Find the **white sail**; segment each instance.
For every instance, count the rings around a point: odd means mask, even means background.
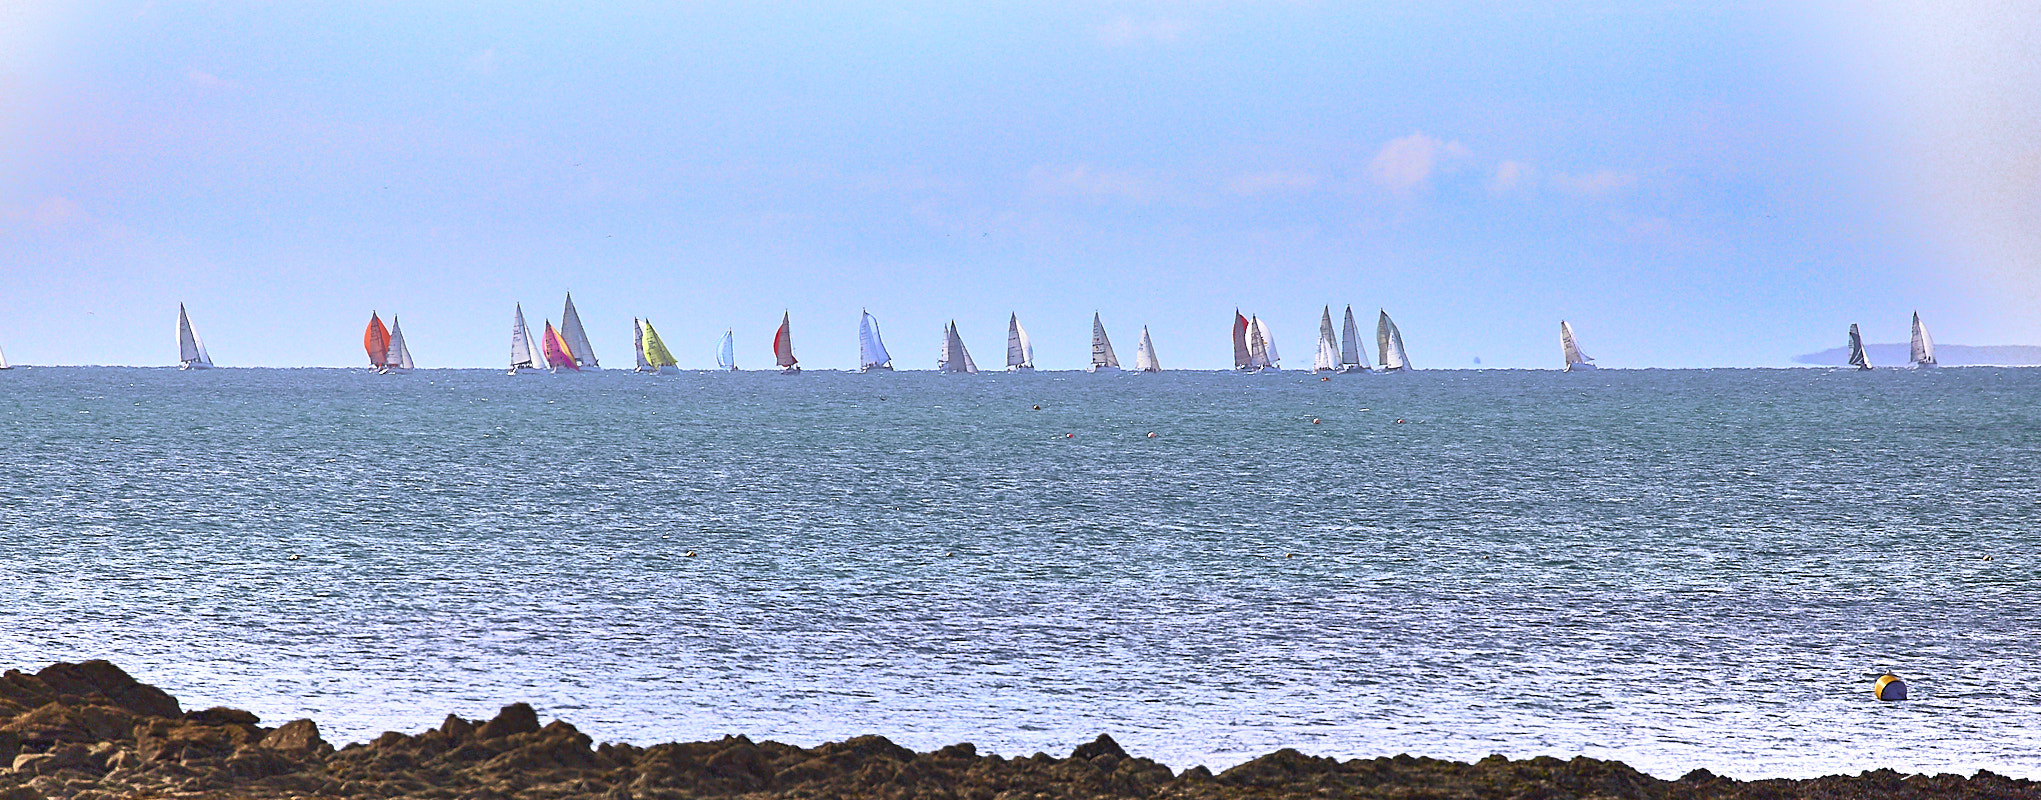
[[[7,361],[4,355],[4,352],[0,352],[0,370],[11,369],[12,367]]]
[[[1017,319],[1017,313],[1010,314],[1006,364],[1008,371],[1031,371],[1035,368],[1032,362],[1032,346],[1028,335]]]
[[[1263,368],[1271,371],[1280,370],[1280,359],[1270,331],[1265,321],[1256,317],[1254,321],[1256,328],[1256,333],[1262,344],[1264,360]]]
[[[388,366],[390,371],[403,372],[408,372],[414,369],[414,364],[406,343],[397,317],[393,315],[390,326],[389,362]]]
[[[1247,322],[1246,334],[1247,340],[1247,367],[1251,370],[1265,369],[1270,364],[1267,354],[1266,341],[1263,337],[1258,317],[1251,317]]]
[[[800,372],[791,342],[790,321],[790,314],[784,311],[782,324],[776,332],[773,343],[775,362],[783,374],[791,374]]]
[[[513,322],[510,368],[510,373],[515,374],[521,370],[537,370],[538,366],[535,362],[529,329],[519,303],[515,306]]]
[[[184,305],[180,302],[178,328],[180,352],[179,358],[182,369],[201,369],[210,368],[214,366],[202,343],[196,335],[191,325]]]
[[[1367,355],[1360,342],[1360,336],[1351,306],[1345,308],[1342,336],[1340,371],[1345,372],[1357,371],[1364,372],[1369,371]]]
[[[955,324],[953,320],[945,327],[944,344],[939,356],[938,371],[948,373],[976,374],[977,370],[973,361],[962,341]]]
[[[1400,331],[1386,313],[1382,311],[1378,319],[1377,341],[1379,356],[1379,364],[1382,371],[1395,371],[1412,369],[1407,357]]]
[[[1144,326],[1137,350],[1136,365],[1137,371],[1147,373],[1156,373],[1161,371],[1147,327]]]
[[[1330,316],[1329,305],[1323,307],[1318,345],[1314,360],[1313,372],[1337,370],[1339,362],[1339,343]]]
[[[581,321],[572,301],[570,292],[566,296],[561,328],[559,332],[571,353],[576,365],[583,369],[600,369],[599,363],[593,353]]]
[[[734,359],[734,331],[727,330],[718,344],[717,369],[725,371],[734,371],[738,369]]]
[[[878,324],[874,316],[867,311],[862,314],[859,333],[860,347],[860,372],[876,369],[892,371],[891,358],[882,341]]]
[[[1595,369],[1592,358],[1586,355],[1579,347],[1573,330],[1569,322],[1562,320],[1561,325],[1562,348],[1565,365],[1565,371],[1579,371]]]
[[[1913,313],[1910,361],[1917,367],[1933,367],[1937,365],[1932,339],[1917,311]]]
[[[1848,363],[1860,370],[1868,370],[1872,368],[1865,352],[1857,324],[1853,323],[1850,327],[1848,336],[1849,352]]]
[[[1118,371],[1120,366],[1113,348],[1103,326],[1099,314],[1095,312],[1092,336],[1091,371]]]
[[[657,368],[653,366],[645,351],[644,331],[641,321],[634,317],[633,322],[635,366],[634,371],[639,372],[658,372]]]

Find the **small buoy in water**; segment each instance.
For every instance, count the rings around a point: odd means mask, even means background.
[[[291,560],[293,561],[300,560],[300,555],[296,554],[292,554],[287,557],[287,560]]]
[[[1323,382],[1329,381],[1329,377],[1324,377],[1322,376],[1320,380]]]
[[[1907,686],[1898,676],[1888,673],[1878,678],[1875,684],[1874,691],[1878,701],[1898,701],[1907,699]]]
[[[1157,434],[1151,431],[1147,433],[1147,438],[1157,438]]]
[[[1066,439],[1074,439],[1074,433],[1066,433]]]
[[[696,551],[690,550],[684,554],[684,557],[689,557],[691,558],[696,556]]]
[[[1405,420],[1400,418],[1396,420],[1395,421],[1396,424],[1404,424]]]
[[[1315,425],[1320,424],[1320,419],[1314,417],[1311,423]]]
[[[1993,556],[1989,555],[1986,555],[1981,559],[1988,562],[1993,560]]]
[[[1286,553],[1285,558],[1287,559],[1291,558],[1295,558],[1295,553]]]
[[[1040,411],[1042,407],[1038,404],[1033,405],[1031,410]]]

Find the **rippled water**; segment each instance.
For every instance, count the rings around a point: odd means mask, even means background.
[[[920,750],[966,740],[1005,754],[1061,753],[1101,732],[1173,766],[1225,766],[1282,746],[1343,758],[1403,752],[1457,758],[1589,754],[1672,777],[1698,766],[1739,777],[1808,775],[1878,768],[2041,775],[2041,553],[2041,370],[1429,372],[1395,376],[1084,375],[740,374],[525,376],[453,370],[380,377],[352,371],[41,368],[0,372],[0,666],[105,656],[194,705],[244,706],[273,723],[310,715],[332,740],[355,741],[525,699],[604,740],[693,740],[735,732],[807,745],[873,731]],[[1915,700],[1876,703],[1871,681],[1886,668],[1908,677]]]

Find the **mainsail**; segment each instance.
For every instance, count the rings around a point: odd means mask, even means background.
[[[577,368],[588,368],[599,369],[599,363],[594,356],[579,316],[573,304],[571,293],[567,293],[560,332],[563,342],[568,348]]]
[[[1010,314],[1006,365],[1009,372],[1033,371],[1031,342],[1026,332],[1017,321],[1017,313]]]
[[[1913,313],[1910,361],[1917,367],[1933,367],[1937,365],[1932,339],[1917,311]]]
[[[1095,311],[1092,338],[1092,346],[1090,371],[1118,371],[1120,366],[1112,346],[1104,328],[1099,314]]]
[[[939,372],[952,373],[977,374],[977,369],[962,341],[953,320],[945,327],[944,342],[939,358],[938,367]]]
[[[374,311],[364,335],[364,344],[371,365],[379,370],[388,367],[390,338],[389,331]]]
[[[1280,370],[1280,357],[1277,352],[1272,335],[1265,321],[1261,320],[1256,316],[1253,321],[1255,327],[1254,340],[1259,342],[1260,360],[1258,368],[1274,371]]]
[[[893,370],[890,356],[883,343],[876,318],[867,311],[863,311],[861,319],[859,332],[860,354],[860,371],[864,372],[876,369],[889,371]]]
[[[1313,372],[1337,370],[1339,361],[1339,343],[1330,317],[1329,304],[1322,311],[1319,341],[1314,360]]]
[[[1379,364],[1382,371],[1395,371],[1411,369],[1399,330],[1384,310],[1380,312],[1378,320],[1377,340],[1379,355]]]
[[[1249,345],[1248,336],[1249,324],[1247,318],[1241,315],[1236,307],[1236,317],[1232,331],[1232,338],[1235,369],[1244,371],[1252,369],[1252,356]]]
[[[790,374],[799,372],[798,362],[794,355],[791,339],[790,328],[790,317],[787,312],[783,312],[783,320],[773,339],[773,349],[776,364],[780,367],[782,374]]]
[[[1563,356],[1565,361],[1565,371],[1579,371],[1595,369],[1592,358],[1586,355],[1579,347],[1573,330],[1569,322],[1562,320],[1560,328],[1561,332]]]
[[[390,371],[401,372],[408,372],[414,369],[414,364],[404,339],[400,324],[397,317],[393,315],[390,326],[389,343],[390,358],[387,367]]]
[[[1255,317],[1249,319],[1246,332],[1247,340],[1247,370],[1258,370],[1266,368],[1270,363],[1267,353],[1266,341],[1263,337],[1259,320]]]
[[[737,367],[734,358],[734,332],[727,329],[718,346],[717,369],[725,371],[736,371]]]
[[[1136,369],[1140,372],[1154,373],[1162,371],[1157,360],[1148,328],[1144,326],[1137,350]]]
[[[1848,333],[1849,353],[1848,363],[1860,370],[1867,370],[1871,369],[1866,355],[1857,324],[1852,323]]]
[[[1342,333],[1342,342],[1340,362],[1340,372],[1354,371],[1368,372],[1367,358],[1360,344],[1360,336],[1351,306],[1349,304],[1345,309]]]
[[[633,348],[635,359],[634,372],[658,372],[657,368],[653,367],[647,358],[644,347],[644,334],[641,320],[635,317],[633,323],[634,339]]]
[[[520,370],[537,369],[529,329],[519,303],[515,306],[512,335],[510,366],[510,373],[515,374]]]
[[[565,369],[575,371],[579,371],[571,350],[548,319],[543,332],[543,354],[550,369],[555,372]]]
[[[677,360],[671,353],[648,319],[638,321],[638,336],[641,342],[641,358],[653,373],[669,366],[677,367]]]
[[[12,366],[7,362],[3,352],[0,352],[0,370],[12,369]]]
[[[188,318],[184,305],[180,302],[178,328],[180,352],[179,358],[182,369],[202,369],[214,367],[202,343],[195,334]]]

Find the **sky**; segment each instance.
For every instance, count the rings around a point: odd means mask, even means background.
[[[711,367],[716,337],[734,330],[740,366],[763,367],[783,312],[805,367],[855,368],[859,310],[877,315],[899,368],[933,368],[944,323],[954,320],[980,365],[999,361],[1008,314],[1019,314],[1044,369],[1083,368],[1096,312],[1128,361],[1145,325],[1166,368],[1225,369],[1234,309],[1268,319],[1286,367],[1308,367],[1321,308],[1394,316],[1418,368],[1558,368],[1557,322],[1570,319],[1586,349],[1607,367],[1775,366],[1839,344],[1853,322],[1874,342],[1902,342],[1917,308],[1943,344],[2041,344],[2041,6],[2014,3],[1406,2],[654,3],[552,4],[0,2],[0,346],[13,363],[174,365],[176,305],[182,301],[220,366],[359,366],[368,314],[399,317],[420,367],[505,366],[512,307],[555,322],[570,290],[603,364],[630,366],[630,319],[649,317],[686,368]]]

